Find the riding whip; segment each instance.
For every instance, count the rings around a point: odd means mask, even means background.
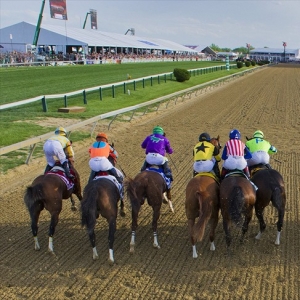
[[[168,156],[170,160],[174,166],[177,172],[178,172],[178,170],[174,162],[169,154],[168,155]]]

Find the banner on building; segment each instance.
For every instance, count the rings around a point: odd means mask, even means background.
[[[66,0],[49,0],[50,6],[50,12],[51,18],[63,20],[67,20],[67,15]]]
[[[97,11],[93,9],[90,9],[91,25],[91,29],[97,29]]]

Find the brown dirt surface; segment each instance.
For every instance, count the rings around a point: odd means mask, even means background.
[[[23,202],[23,196],[26,188],[36,176],[44,171],[45,159],[35,159],[29,164],[15,169],[1,176],[0,263],[0,299],[175,299],[195,300],[200,299],[252,299],[281,300],[300,299],[300,238],[299,182],[300,162],[299,157],[300,65],[281,64],[263,69],[229,82],[210,91],[160,109],[156,112],[137,118],[130,122],[113,122],[108,134],[119,153],[119,167],[130,177],[134,177],[139,171],[144,159],[144,153],[139,144],[157,123],[164,128],[174,150],[170,161],[175,179],[172,190],[175,213],[171,212],[166,204],[162,206],[158,229],[158,238],[161,249],[152,248],[153,236],[151,228],[152,210],[147,204],[143,205],[139,218],[139,225],[136,235],[136,247],[134,255],[129,253],[131,233],[131,216],[129,203],[126,198],[126,214],[124,218],[118,216],[114,247],[115,263],[112,267],[108,262],[108,228],[105,220],[100,217],[96,226],[96,239],[99,259],[93,262],[92,251],[86,230],[80,225],[80,211],[71,212],[69,200],[65,200],[54,238],[54,250],[56,255],[51,255],[47,252],[49,217],[47,210],[42,212],[39,223],[39,239],[41,250],[35,251],[31,232],[29,215]],[[206,131],[212,136],[220,135],[222,144],[226,143],[229,131],[234,128],[241,130],[243,141],[258,129],[262,130],[268,140],[278,148],[278,152],[270,164],[283,175],[286,184],[287,200],[285,219],[280,246],[275,246],[277,211],[270,205],[265,212],[267,227],[260,241],[254,240],[259,228],[256,216],[252,218],[244,244],[239,243],[240,230],[233,229],[232,255],[227,255],[221,217],[217,228],[214,252],[209,250],[209,243],[207,232],[203,241],[197,244],[198,258],[192,259],[192,248],[189,240],[184,205],[186,186],[192,175],[192,149],[200,133]],[[87,149],[94,139],[90,139],[74,145],[76,156],[76,167],[81,175],[83,188],[89,176],[88,155]],[[101,121],[96,130],[106,130],[108,125]]]

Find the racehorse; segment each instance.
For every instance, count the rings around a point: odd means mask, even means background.
[[[96,220],[99,216],[99,214],[107,220],[109,227],[109,234],[108,238],[109,246],[109,263],[114,264],[114,255],[113,251],[114,237],[116,230],[116,222],[118,211],[118,202],[120,198],[120,193],[118,188],[116,184],[111,180],[103,176],[102,176],[95,179],[88,183],[84,189],[83,195],[83,199],[81,202],[81,216],[82,226],[85,226],[87,229],[90,241],[93,248],[93,258],[94,260],[98,259],[98,254],[96,249],[95,234],[94,229],[96,224]],[[108,177],[116,179],[112,176],[109,175]],[[124,216],[123,214],[120,215]]]
[[[284,181],[280,173],[273,169],[269,169],[262,165],[259,165],[252,168],[251,177],[253,182],[255,183],[258,188],[256,195],[255,212],[260,224],[260,230],[255,238],[260,239],[262,234],[266,227],[266,224],[263,217],[265,207],[271,202],[273,206],[277,209],[278,213],[277,230],[277,234],[275,242],[276,246],[280,244],[280,236],[283,224],[284,214],[285,214],[286,196],[285,192]]]
[[[210,246],[210,250],[214,251],[215,249],[214,241],[216,228],[218,223],[219,205],[219,180],[211,173],[200,173],[190,180],[186,188],[185,210],[188,221],[189,234],[193,252],[193,258],[197,258],[198,256],[196,249],[196,242],[202,241],[207,224],[210,223],[210,232],[209,237],[211,245]],[[216,138],[212,138],[211,143],[215,145],[219,151],[221,147],[219,141],[219,136]],[[197,217],[198,221],[194,224]]]
[[[230,227],[231,223],[235,223],[237,226],[242,227],[242,235],[240,241],[242,242],[245,234],[248,230],[248,226],[252,218],[253,214],[253,209],[255,204],[256,198],[256,192],[254,187],[248,179],[244,177],[243,172],[235,170],[229,173],[222,181],[220,185],[220,202],[221,212],[223,219],[223,228],[225,233],[227,249],[229,252],[229,248],[232,239],[230,231]]]
[[[53,242],[53,238],[55,231],[55,229],[59,219],[59,215],[62,209],[62,200],[65,199],[71,198],[71,201],[75,201],[71,197],[74,193],[81,201],[82,197],[80,181],[80,177],[73,164],[70,164],[70,173],[76,177],[73,181],[69,179],[65,176],[64,171],[61,167],[57,166],[44,175],[38,176],[26,190],[24,197],[24,202],[29,212],[31,220],[31,225],[32,233],[34,238],[35,250],[40,250],[37,234],[38,234],[38,222],[41,211],[45,208],[50,213],[51,217],[48,236],[49,234],[48,250],[54,255]],[[72,210],[74,207],[74,203],[72,203]]]
[[[125,182],[125,188],[129,197],[131,205],[132,213],[132,224],[131,226],[132,232],[130,244],[130,252],[133,253],[134,251],[136,230],[138,226],[138,218],[139,212],[146,199],[149,205],[153,208],[152,226],[153,234],[154,238],[153,247],[159,249],[160,245],[158,244],[157,231],[157,223],[160,216],[160,212],[162,203],[164,197],[164,202],[168,202],[171,210],[174,212],[170,193],[167,189],[167,185],[165,180],[161,174],[156,171],[146,170],[136,175],[134,179],[127,178]],[[165,192],[167,192],[167,197],[165,196]]]

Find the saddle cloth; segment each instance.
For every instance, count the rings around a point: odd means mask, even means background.
[[[123,193],[124,193],[123,189],[123,185],[119,183],[115,177],[111,175],[96,175],[93,180],[93,181],[95,180],[99,180],[104,178],[108,179],[114,183],[118,189],[119,193],[120,193],[120,197],[123,198]]]
[[[73,188],[74,186],[74,182],[69,178],[65,175],[65,172],[63,168],[58,166],[54,166],[50,171],[45,174],[50,174],[55,175],[61,178],[64,183],[66,184],[67,190],[69,190]]]
[[[149,167],[145,169],[148,171],[153,171],[159,173],[163,178],[164,179],[167,186],[167,189],[170,189],[171,187],[171,179],[168,177],[166,177],[161,167]]]
[[[201,176],[205,176],[213,178],[217,183],[220,183],[218,178],[214,173],[208,172],[202,172],[197,174],[196,173],[195,177]]]

